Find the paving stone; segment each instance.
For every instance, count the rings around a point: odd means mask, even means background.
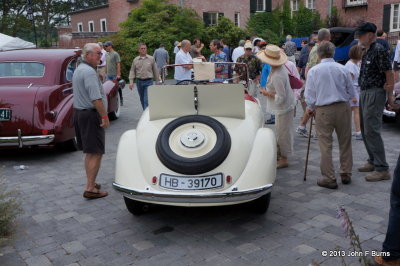
[[[243,244],[237,247],[237,249],[247,254],[260,250],[261,249],[257,246],[251,243],[246,243],[244,244]]]
[[[214,237],[219,240],[223,242],[227,241],[231,239],[235,238],[235,235],[231,233],[227,232],[220,232],[216,234],[215,233]]]
[[[155,247],[154,246],[154,244],[152,242],[148,241],[143,241],[133,244],[133,247],[138,250],[141,251]]]
[[[312,253],[316,251],[316,249],[307,245],[303,244],[301,245],[300,245],[294,248],[294,252],[295,251],[303,255],[311,254]]]
[[[78,241],[73,241],[71,242],[67,242],[69,243],[62,244],[62,246],[67,252],[71,253],[75,253],[85,249],[87,248],[80,242]]]
[[[26,264],[29,266],[43,266],[52,265],[52,264],[48,259],[48,258],[42,255],[39,256],[31,257],[25,260]]]

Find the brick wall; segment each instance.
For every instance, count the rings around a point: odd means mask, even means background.
[[[219,12],[224,13],[224,16],[228,18],[234,22],[235,14],[236,12],[240,13],[240,27],[244,28],[250,15],[250,1],[238,0],[219,0],[217,5],[213,0],[184,0],[183,2],[185,7],[190,7],[196,10],[200,17],[203,18],[203,12]],[[181,0],[170,0],[169,2],[179,5]]]
[[[65,48],[73,48],[72,39],[72,30],[71,26],[59,26],[61,27],[57,27],[58,33],[58,46]]]
[[[94,24],[94,32],[99,32],[101,31],[101,27],[100,20],[102,19],[106,19],[107,23],[107,31],[114,31],[110,24],[109,7],[105,5],[104,7],[88,10],[84,12],[79,12],[71,14],[71,20],[72,32],[78,32],[78,23],[82,23],[83,25],[83,32],[88,32],[89,30],[88,22],[93,20]]]

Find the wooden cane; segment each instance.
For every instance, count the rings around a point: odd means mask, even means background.
[[[306,159],[305,166],[304,177],[303,181],[306,181],[307,172],[308,164],[309,154],[310,148],[311,136],[312,132],[313,118],[315,117],[311,116],[310,125],[310,127],[308,139],[308,143]]]

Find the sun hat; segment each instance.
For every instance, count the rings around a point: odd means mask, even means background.
[[[252,41],[246,41],[245,46],[244,44],[244,49],[252,49],[253,47],[252,43],[250,42]]]
[[[257,53],[257,57],[264,63],[268,64],[272,66],[280,66],[284,64],[287,60],[287,56],[281,50],[278,46],[274,45],[267,45],[265,49]]]

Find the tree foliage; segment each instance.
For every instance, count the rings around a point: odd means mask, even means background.
[[[285,35],[289,34],[295,37],[303,37],[308,36],[315,30],[319,29],[322,25],[319,12],[306,8],[301,2],[298,11],[292,13],[289,0],[285,0],[282,5],[277,7],[271,12],[266,12],[251,14],[250,18],[247,24],[247,28],[250,33],[265,39],[271,43],[277,44],[285,39]]]
[[[138,43],[143,42],[148,46],[148,53],[153,55],[153,51],[162,43],[169,52],[172,59],[173,42],[186,39],[191,41],[196,38],[201,39],[205,44],[202,54],[206,55],[210,54],[207,48],[210,40],[225,38],[230,45],[236,46],[239,40],[244,38],[246,34],[245,31],[237,27],[227,18],[220,18],[217,25],[206,28],[203,21],[194,9],[185,8],[172,4],[168,4],[166,0],[144,0],[141,7],[133,9],[127,20],[120,24],[121,30],[117,33],[111,36],[101,39],[102,41],[111,40],[116,51],[118,51],[123,58],[122,63],[122,75],[126,78],[128,74],[133,58],[138,55],[137,48]]]

